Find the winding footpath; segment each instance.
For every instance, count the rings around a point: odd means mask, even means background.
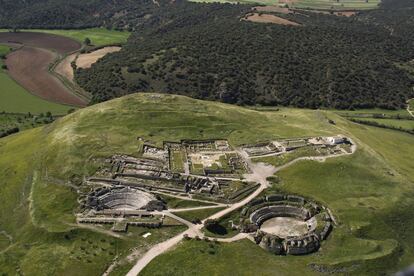
[[[186,236],[193,238],[197,236],[201,238],[205,237],[204,233],[201,230],[205,221],[209,219],[218,219],[235,210],[244,206],[261,194],[264,190],[270,186],[267,178],[274,175],[277,172],[292,165],[301,160],[312,160],[322,162],[329,158],[345,156],[353,154],[357,149],[357,145],[351,140],[352,145],[351,152],[344,152],[341,154],[331,155],[316,157],[301,157],[291,161],[281,166],[276,167],[262,163],[253,163],[252,161],[243,151],[239,150],[238,152],[244,159],[251,171],[251,173],[244,175],[246,181],[253,181],[261,184],[259,188],[253,193],[239,202],[233,204],[227,205],[227,208],[218,212],[203,220],[201,224],[194,224],[182,218],[171,213],[172,209],[168,211],[154,212],[154,214],[163,215],[173,218],[189,227],[187,230],[163,242],[156,244],[141,257],[136,263],[132,269],[128,272],[127,276],[137,276],[153,259],[169,250],[178,244]],[[230,238],[217,238],[216,240],[220,242],[232,242],[252,237],[246,233],[240,233]],[[213,206],[208,206],[189,208],[185,210],[196,210],[217,207],[220,205],[215,205]]]

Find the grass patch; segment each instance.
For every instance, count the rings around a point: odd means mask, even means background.
[[[405,130],[414,131],[414,120],[406,120],[400,119],[402,120],[388,119],[374,119],[358,118],[358,120],[365,122],[372,122],[382,125],[394,128]]]
[[[184,171],[185,153],[181,150],[173,150],[175,151],[171,151],[170,156],[171,170],[174,172],[179,172],[183,173]]]
[[[261,162],[270,164],[276,167],[278,167],[288,163],[296,159],[301,157],[305,157],[320,156],[321,154],[312,147],[302,147],[278,156],[272,156],[256,158],[253,159],[254,162]]]
[[[30,114],[18,114],[0,113],[0,135],[8,130],[16,128],[20,131],[40,126],[47,124],[54,120],[53,116],[49,117],[44,114],[40,116],[34,116]]]
[[[231,227],[231,221],[233,221],[233,223],[237,225],[239,222],[241,209],[238,209],[228,214],[217,220],[218,223],[221,227],[224,230],[222,234],[215,233],[210,231],[204,227],[203,230],[206,235],[206,236],[210,237],[219,238],[227,238],[232,237],[240,233],[238,230],[233,230]]]
[[[202,275],[250,275],[253,273],[259,275],[318,275],[322,274],[312,267],[318,267],[329,273],[339,269],[343,272],[362,275],[377,275],[369,271],[365,274],[355,262],[355,269],[347,270],[341,268],[339,264],[335,264],[330,261],[336,257],[331,258],[325,253],[306,256],[276,256],[262,249],[247,239],[232,243],[226,243],[214,244],[210,242],[192,240],[181,243],[174,251],[170,251],[158,257],[157,262],[151,262],[141,273],[141,275],[187,275],[191,274]],[[395,244],[391,242],[360,242],[356,239],[351,243],[347,244],[341,243],[339,236],[338,238],[338,245],[343,245],[343,252],[348,251],[357,259],[362,257],[369,258],[378,254],[383,254],[385,256],[392,251]],[[385,264],[378,263],[382,268]]]
[[[161,195],[161,198],[166,202],[169,209],[187,208],[194,207],[206,206],[213,205],[208,203],[199,201],[187,200],[182,199],[170,196],[165,195]]]
[[[189,211],[173,213],[176,215],[186,220],[191,222],[196,221],[202,220],[224,209],[223,207],[215,207],[217,208],[212,208]]]

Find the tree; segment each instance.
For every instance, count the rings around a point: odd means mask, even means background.
[[[87,37],[86,39],[85,37],[84,43],[85,45],[90,46],[91,44],[91,40]]]

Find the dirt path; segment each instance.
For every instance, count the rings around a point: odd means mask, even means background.
[[[169,209],[169,211],[173,213],[182,212],[198,210],[209,209],[217,208],[222,207],[226,207],[230,205],[223,204],[219,204],[217,205],[205,206],[193,207],[187,208]]]
[[[61,61],[59,63],[55,68],[54,71],[67,79],[72,82],[73,82],[74,78],[74,72],[71,64],[76,58],[76,54],[72,54],[68,56]]]
[[[215,205],[219,205],[221,204],[216,202],[204,200],[198,199],[194,199],[190,197],[183,196],[170,194],[168,193],[157,191],[152,191],[152,193],[154,193],[164,195],[171,197],[172,197],[189,201],[201,202],[210,204]]]

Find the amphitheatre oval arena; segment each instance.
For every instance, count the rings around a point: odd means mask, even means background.
[[[278,255],[301,255],[316,252],[319,248],[322,240],[325,240],[333,228],[333,224],[331,214],[328,208],[312,201],[299,196],[276,194],[257,199],[244,208],[241,214],[242,220],[244,220],[241,232],[255,233],[254,239],[257,244],[264,249]]]
[[[274,217],[264,221],[260,228],[260,230],[266,233],[278,236],[278,237],[285,238],[289,236],[300,236],[305,234],[309,232],[309,228],[316,224],[309,224],[305,221],[299,219],[288,217]]]

